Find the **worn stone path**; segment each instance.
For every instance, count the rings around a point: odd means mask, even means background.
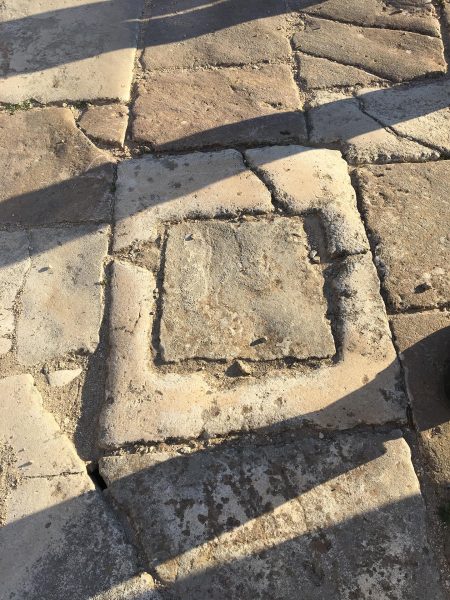
[[[0,406],[0,598],[7,600],[374,600],[450,599],[450,77],[450,1],[401,0],[215,0],[209,4],[186,0],[4,0],[0,7]]]

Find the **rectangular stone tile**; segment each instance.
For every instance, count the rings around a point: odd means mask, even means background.
[[[206,146],[227,146],[298,141],[306,138],[306,130],[301,101],[289,66],[280,64],[263,66],[256,68],[228,69],[186,72],[182,71],[148,74],[138,86],[138,96],[134,106],[133,138],[138,142],[146,143],[159,150],[196,148]]]
[[[421,164],[405,164],[367,167],[359,171],[358,178],[360,184],[363,210],[374,249],[375,257],[390,307],[395,311],[410,308],[430,308],[450,302],[450,280],[449,276],[450,244],[449,226],[450,220],[450,208],[448,200],[448,192],[450,185],[450,161],[440,161]]]
[[[0,35],[4,49],[3,60],[0,70],[0,102],[19,103],[30,98],[43,103],[66,100],[118,99],[128,102],[132,80],[133,64],[137,42],[139,18],[142,12],[143,0],[79,0],[75,3],[67,0],[48,0],[44,3],[31,3],[27,0],[7,0],[3,3],[0,27]]]
[[[304,21],[303,28],[294,35],[293,42],[295,49],[320,57],[362,68],[373,74],[396,82],[400,82],[431,74],[444,73],[446,69],[441,39],[414,33],[349,25],[308,16]]]
[[[226,2],[216,2],[206,5],[196,5],[184,0],[171,0],[167,2],[161,0],[152,4],[150,16],[143,35],[143,64],[145,69],[150,70],[188,68],[203,66],[225,66],[249,64],[265,62],[289,62],[291,50],[288,35],[288,22],[285,14],[286,10],[284,0],[249,0],[243,3],[238,0],[230,0]]]
[[[299,595],[310,600],[361,598],[395,598],[409,600],[425,597],[442,600],[445,596],[427,536],[425,509],[406,443],[396,431],[385,434],[363,433],[320,437],[317,433],[300,435],[294,438],[258,439],[252,444],[245,440],[195,448],[183,447],[159,452],[107,457],[101,460],[101,473],[109,484],[108,493],[126,513],[144,551],[147,564],[152,566],[171,594],[178,598],[298,600]]]

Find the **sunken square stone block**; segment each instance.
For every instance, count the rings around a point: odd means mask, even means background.
[[[308,244],[302,221],[298,219],[277,218],[273,220],[240,223],[216,222],[183,223],[169,228],[164,278],[164,294],[161,330],[162,355],[167,362],[189,358],[228,359],[237,357],[266,360],[290,356],[302,359],[313,357],[327,357],[334,354],[335,349],[329,323],[326,318],[327,305],[323,292],[324,282],[321,265],[312,263],[308,255]]]

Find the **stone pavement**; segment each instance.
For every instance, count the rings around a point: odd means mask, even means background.
[[[4,0],[0,7],[0,161],[3,184],[0,189],[0,579],[1,600],[249,600],[413,600],[450,598],[450,78],[450,1],[417,0],[215,0],[209,4],[186,0]]]

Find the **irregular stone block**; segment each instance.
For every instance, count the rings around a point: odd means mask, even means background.
[[[311,17],[307,17],[304,22],[303,29],[293,37],[294,48],[313,55],[362,68],[375,75],[397,82],[405,81],[430,74],[445,73],[445,64],[442,41],[437,38],[414,33],[355,26]]]
[[[61,387],[67,385],[76,378],[82,373],[82,368],[76,369],[68,369],[56,371],[49,372],[47,375],[47,379],[50,387]]]
[[[123,147],[128,123],[128,106],[121,104],[108,104],[110,105],[89,106],[82,115],[79,121],[79,125],[84,132],[91,137],[105,143],[118,146]]]
[[[6,0],[3,5],[0,33],[4,50],[0,82],[0,102],[19,103],[30,98],[43,103],[66,100],[118,99],[128,102],[132,79],[134,58],[137,42],[139,18],[142,12],[143,0],[118,0],[102,1],[80,0],[75,3],[64,0],[46,0],[45,4],[32,4],[27,0]]]
[[[327,303],[322,290],[324,283],[321,265],[312,263],[308,256],[308,242],[304,222],[299,219],[279,219],[240,223],[214,222],[184,223],[169,227],[165,254],[162,311],[160,338],[162,358],[167,361],[178,361],[189,358],[206,358],[212,360],[240,358],[267,360],[285,357],[294,357],[300,359],[330,357],[336,352],[329,322],[326,318]]]
[[[298,141],[306,138],[306,128],[303,114],[298,111],[303,107],[289,66],[280,64],[251,68],[188,72],[182,71],[148,74],[138,86],[138,94],[134,107],[133,137],[136,141],[146,143],[159,150],[175,149],[179,150],[210,146],[232,146],[236,144],[256,144]]]
[[[17,335],[17,357],[20,363],[27,365],[41,363],[71,351],[93,352],[97,346],[99,338],[99,330],[103,312],[102,299],[103,263],[108,247],[108,232],[106,228],[87,226],[68,228],[44,228],[31,231],[31,267],[24,286],[22,298],[22,310],[19,317]]]
[[[361,69],[348,65],[340,64],[329,60],[300,53],[296,53],[300,79],[303,81],[306,89],[322,89],[338,87],[369,86],[378,83],[386,81]]]
[[[297,600],[300,592],[308,600],[381,597],[412,599],[428,596],[441,600],[446,597],[439,580],[439,571],[427,540],[425,508],[411,461],[409,448],[399,431],[381,434],[361,433],[320,437],[316,434],[304,434],[295,438],[257,439],[252,446],[248,441],[223,443],[180,454],[177,449],[152,453],[105,457],[101,462],[101,472],[109,484],[108,493],[127,514],[145,553],[147,564],[153,567],[174,597],[219,599],[238,598],[245,600],[260,598]]]
[[[440,161],[421,164],[405,164],[367,167],[360,170],[358,177],[360,184],[363,210],[374,248],[375,256],[390,306],[395,310],[410,308],[429,308],[450,303],[450,282],[449,273],[450,237],[448,224],[450,220],[450,208],[448,200],[448,191],[450,187],[450,161]]]
[[[109,195],[113,179],[113,161],[109,155],[97,149],[76,126],[72,112],[68,109],[54,107],[27,111],[21,110],[11,114],[0,112],[0,133],[2,140],[0,151],[0,165],[3,181],[0,191],[0,222],[34,226],[60,222],[102,221],[110,219]]]

